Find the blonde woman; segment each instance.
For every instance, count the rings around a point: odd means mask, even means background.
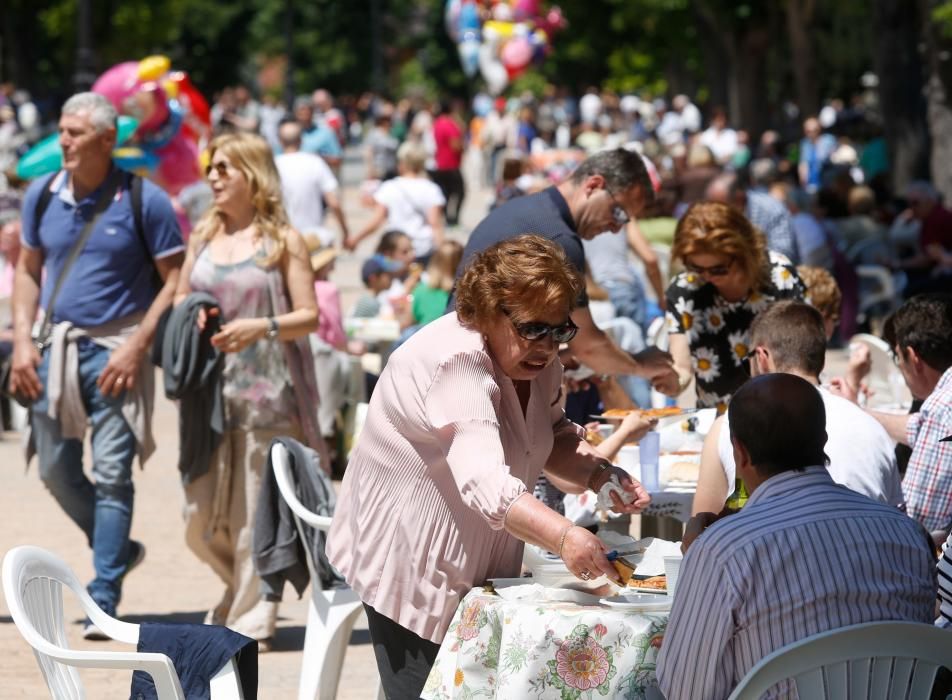
[[[213,206],[193,230],[175,299],[178,304],[191,292],[209,292],[220,304],[220,327],[209,342],[223,353],[224,436],[209,465],[185,483],[186,541],[194,553],[212,568],[227,586],[221,600],[209,614],[207,621],[225,625],[259,641],[259,649],[268,651],[275,627],[280,590],[264,598],[251,558],[252,528],[260,481],[272,437],[286,434],[306,442],[326,456],[316,425],[317,396],[307,337],[317,326],[317,307],[307,247],[301,235],[291,228],[281,202],[280,180],[268,145],[257,135],[239,133],[220,136],[210,144],[207,176],[214,195]]]

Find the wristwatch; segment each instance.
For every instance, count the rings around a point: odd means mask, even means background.
[[[268,317],[268,329],[266,332],[266,337],[270,340],[277,339],[279,331],[278,321],[273,317]]]
[[[589,478],[586,485],[588,489],[597,493],[599,489],[594,486],[594,482],[605,472],[609,470],[612,465],[608,462],[601,462],[592,473]]]

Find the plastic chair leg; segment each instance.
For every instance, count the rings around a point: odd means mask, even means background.
[[[336,591],[316,591],[311,598],[307,623],[298,698],[302,700],[313,700],[318,697],[322,700],[335,700],[342,665],[353,627],[362,607],[351,590]]]

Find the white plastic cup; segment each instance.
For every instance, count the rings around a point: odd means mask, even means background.
[[[681,564],[683,557],[682,555],[663,556],[666,579],[667,591],[667,597],[674,597]]]
[[[640,460],[639,456],[640,452],[638,447],[634,445],[625,445],[620,448],[617,457],[617,462],[619,466],[634,478],[640,480]]]
[[[650,431],[643,437],[639,443],[640,480],[644,488],[649,492],[656,492],[660,490],[659,469],[660,443],[660,434],[655,431]]]
[[[614,426],[610,424],[600,424],[598,430],[600,435],[603,440],[609,438],[614,431]]]

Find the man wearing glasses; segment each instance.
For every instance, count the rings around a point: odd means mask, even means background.
[[[155,448],[150,423],[154,393],[154,368],[145,360],[160,316],[171,303],[184,255],[181,234],[168,196],[150,181],[135,182],[113,164],[117,113],[106,97],[93,93],[79,93],[65,102],[59,124],[59,138],[63,153],[63,171],[33,183],[25,197],[22,214],[22,249],[16,270],[14,300],[14,352],[9,389],[32,403],[31,426],[41,479],[70,518],[82,529],[93,551],[95,575],[87,590],[103,611],[115,616],[123,577],[144,558],[144,545],[129,538],[133,504],[132,461],[137,454],[143,463]],[[87,423],[92,425],[93,483],[83,473],[83,439]],[[40,328],[44,337],[33,340],[31,333],[39,306],[45,309],[51,320]],[[88,639],[106,639],[89,620],[83,635]]]
[[[476,254],[499,242],[527,233],[537,234],[552,241],[563,249],[570,262],[583,275],[587,264],[581,240],[589,240],[602,233],[619,231],[653,199],[653,190],[647,170],[640,156],[622,148],[596,154],[587,159],[562,183],[532,195],[516,198],[493,210],[473,231],[467,243],[457,277],[461,275]],[[656,384],[663,383],[674,374],[669,356],[653,347],[635,356],[623,351],[601,330],[595,325],[588,307],[588,298],[584,291],[571,318],[579,330],[570,345],[573,355],[597,373],[641,376]]]

